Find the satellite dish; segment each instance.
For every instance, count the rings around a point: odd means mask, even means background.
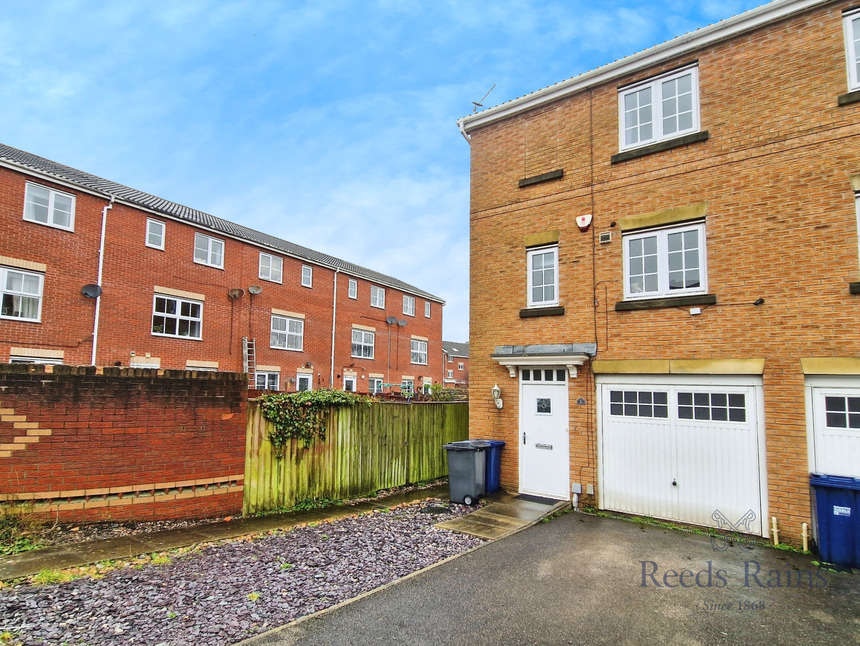
[[[249,293],[253,295],[258,295],[262,293],[262,287],[258,285],[251,285],[248,289]]]
[[[233,300],[237,300],[243,296],[245,292],[243,289],[237,288],[232,289],[228,290],[228,297]]]
[[[397,320],[396,317],[392,316],[390,316],[386,318],[386,322],[388,325],[392,325],[393,324],[398,321]]]
[[[82,287],[81,292],[85,297],[90,298],[97,298],[101,295],[103,290],[99,285],[95,284],[87,284]]]
[[[397,321],[398,326],[403,327],[404,327],[407,325],[408,321],[404,319],[402,319]]]

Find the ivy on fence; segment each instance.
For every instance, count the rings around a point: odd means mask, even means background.
[[[288,442],[292,439],[300,439],[305,448],[309,447],[315,437],[325,441],[327,429],[324,412],[333,407],[353,406],[358,403],[371,404],[367,397],[339,390],[320,389],[293,393],[270,393],[262,395],[259,399],[263,416],[273,424],[267,435],[277,457],[283,457]]]

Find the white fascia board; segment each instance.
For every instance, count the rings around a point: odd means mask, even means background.
[[[464,135],[481,127],[539,107],[622,76],[653,66],[677,56],[684,55],[755,29],[770,22],[774,22],[817,6],[828,4],[831,0],[776,0],[770,3],[725,20],[678,37],[596,69],[476,114],[460,118],[457,123]]]

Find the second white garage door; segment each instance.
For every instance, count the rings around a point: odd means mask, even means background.
[[[598,375],[600,419],[600,506],[606,509],[700,525],[726,528],[761,535],[763,506],[763,430],[760,379],[745,377],[662,377]]]

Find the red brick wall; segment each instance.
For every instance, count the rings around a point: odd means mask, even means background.
[[[836,98],[847,90],[841,11],[851,3],[840,1],[727,41],[471,132],[471,206],[470,435],[507,440],[502,461],[502,484],[518,488],[516,381],[490,357],[496,345],[597,342],[599,360],[765,358],[764,386],[769,514],[779,518],[785,540],[799,542],[800,523],[810,521],[806,424],[801,357],[860,357],[860,301],[849,293],[848,282],[858,280],[857,213],[849,175],[860,172],[860,104],[838,106]],[[707,249],[709,290],[719,302],[693,317],[686,307],[616,313],[613,305],[624,298],[621,233],[612,225],[622,217],[707,202]],[[710,133],[707,141],[615,164],[609,160],[618,150],[618,86],[698,60],[702,130]],[[560,293],[564,316],[521,319],[518,311],[526,305],[526,235],[559,230]],[[597,485],[597,442],[594,376],[586,367],[570,385],[571,481]],[[564,178],[519,189],[518,180],[563,168]],[[496,381],[506,393],[504,410],[496,411],[488,392]],[[590,212],[595,218],[590,232],[580,233],[573,218]],[[600,245],[595,236],[612,231],[612,243]],[[574,405],[581,396],[589,405]],[[761,296],[765,305],[751,306]]]
[[[240,512],[242,503],[247,387],[244,376],[232,373],[191,373],[170,370],[159,376],[156,371],[107,368],[99,375],[94,368],[55,367],[47,374],[42,366],[0,365],[0,499],[32,501],[38,510],[59,514],[60,518],[78,520],[157,519],[214,516]]]

